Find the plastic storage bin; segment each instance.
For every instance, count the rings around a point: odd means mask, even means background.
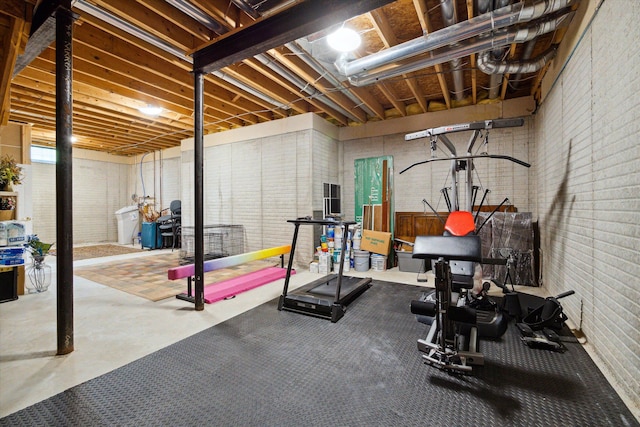
[[[139,224],[138,205],[130,205],[122,208],[115,212],[118,228],[118,244],[132,244],[137,237],[139,230]]]
[[[143,222],[142,225],[141,240],[141,244],[142,248],[157,249],[162,248],[162,237],[160,233],[156,222]]]
[[[412,258],[412,252],[408,252],[398,251],[396,253],[398,261],[398,267],[399,271],[406,272],[423,273],[427,271],[427,268],[425,268],[427,260],[416,258]]]

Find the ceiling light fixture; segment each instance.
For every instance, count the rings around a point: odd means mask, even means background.
[[[73,136],[71,138],[71,143],[73,143],[77,142],[77,137]]]
[[[162,113],[163,109],[164,108],[160,107],[148,105],[149,106],[137,108],[143,114],[150,116],[157,116],[161,113]]]
[[[350,52],[358,48],[361,43],[361,39],[359,34],[354,30],[346,27],[342,27],[327,36],[327,41],[330,47],[338,51],[343,52]]]

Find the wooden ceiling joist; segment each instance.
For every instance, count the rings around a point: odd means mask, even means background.
[[[323,2],[266,0],[258,5],[252,0],[244,4],[227,0],[158,1],[153,0],[78,0],[73,2],[73,11],[78,18],[73,26],[73,61],[75,82],[73,86],[74,132],[80,138],[77,146],[116,153],[119,140],[126,155],[178,146],[184,138],[193,136],[195,71],[204,72],[203,117],[205,133],[210,133],[279,119],[312,111],[339,126],[346,126],[445,108],[455,108],[468,104],[451,102],[448,82],[450,70],[446,64],[428,67],[394,78],[380,79],[368,86],[353,87],[334,64],[338,54],[327,46],[326,37],[334,23],[352,27],[362,35],[363,45],[346,60],[377,53],[444,28],[440,0],[328,0]],[[30,34],[49,20],[62,1],[4,0],[0,13],[0,73],[0,122],[11,120],[30,123],[39,143],[55,145],[55,44],[42,39],[41,48],[14,77],[14,59],[26,59],[25,46],[40,46]],[[490,77],[476,68],[476,53],[465,57],[465,86],[471,103],[476,104],[486,93]],[[539,94],[540,82],[547,69],[547,65],[541,70],[523,77],[516,90],[506,74],[502,80],[501,100]],[[554,33],[536,38],[536,51],[541,52],[550,46],[562,43],[566,28],[560,28]],[[474,0],[456,0],[458,22],[474,18]],[[148,104],[162,106],[165,110],[156,118],[142,117],[137,108]],[[521,60],[523,48],[511,48],[509,60]]]

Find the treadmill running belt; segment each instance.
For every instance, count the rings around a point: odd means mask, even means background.
[[[337,277],[336,277],[309,290],[308,292],[313,294],[326,296],[331,297],[335,297],[336,291],[337,281]],[[345,276],[343,276],[341,285],[340,294],[340,299],[349,294],[357,288],[360,284],[361,278]]]

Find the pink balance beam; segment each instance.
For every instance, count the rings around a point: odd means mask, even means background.
[[[204,293],[204,301],[209,304],[234,296],[238,294],[285,277],[287,268],[269,267],[251,273],[218,282],[205,286]],[[291,270],[291,275],[295,274],[295,270]]]
[[[275,247],[221,258],[213,259],[204,262],[204,272],[212,271],[238,265],[252,261],[276,256],[289,253],[291,249],[290,245]],[[168,269],[168,280],[174,280],[189,277],[195,275],[195,268],[194,263],[182,266],[175,267]]]

